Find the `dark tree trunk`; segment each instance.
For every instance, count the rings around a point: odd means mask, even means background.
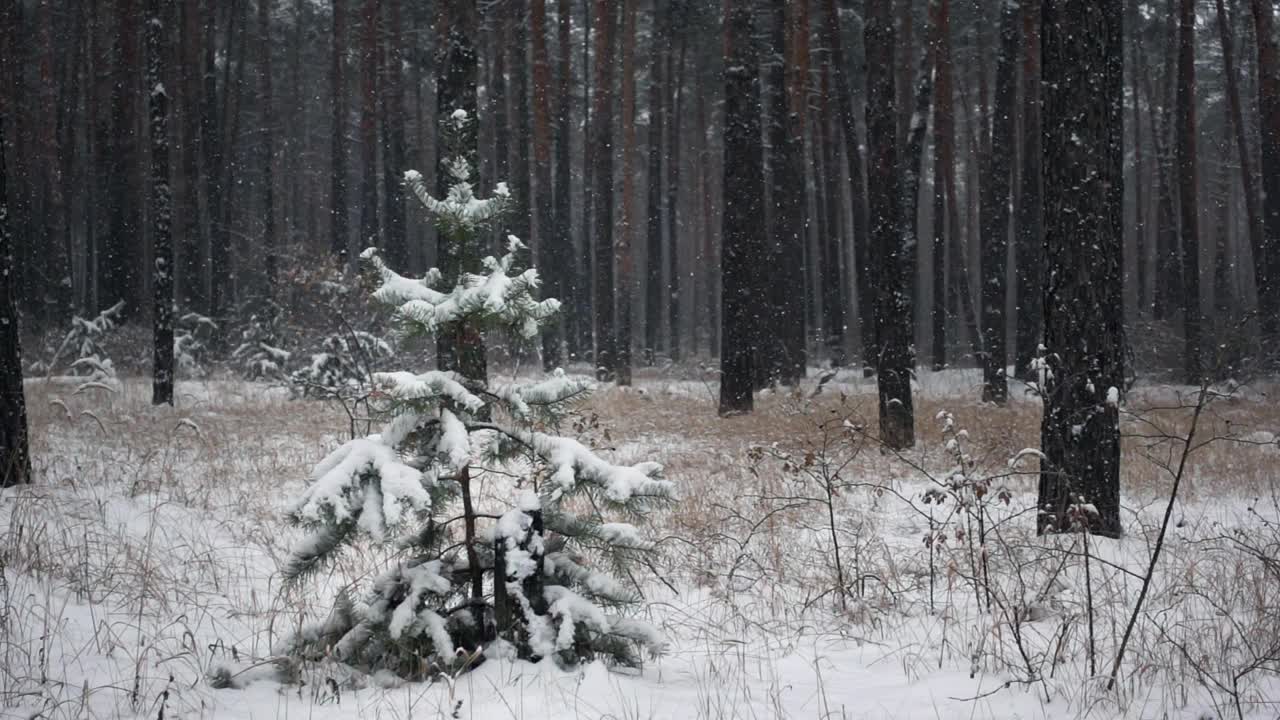
[[[753,356],[758,334],[761,286],[758,280],[765,236],[759,213],[763,210],[763,152],[761,134],[761,99],[758,49],[754,41],[754,7],[750,0],[724,0],[724,88],[725,108],[724,131],[724,203],[721,263],[722,291],[721,374],[719,412],[723,416],[747,413],[753,409]]]
[[[982,318],[984,361],[983,401],[1004,404],[1008,399],[1007,366],[1006,284],[1009,223],[1009,200],[1012,170],[1014,165],[1016,72],[1019,43],[1019,3],[1015,0],[1006,0],[1002,5],[1000,24],[1000,46],[997,66],[994,115],[992,125],[991,153],[986,157],[982,187],[984,192],[981,203],[982,231]]]
[[[8,212],[7,177],[3,149],[5,145],[4,116],[0,116],[0,396],[4,401],[0,406],[0,488],[31,482],[31,472],[21,350],[20,319],[17,306],[14,244],[10,233]],[[8,70],[4,58],[0,56],[0,69]]]
[[[1153,126],[1158,128],[1155,132],[1155,143],[1158,167],[1158,204],[1156,250],[1156,261],[1153,298],[1153,317],[1157,320],[1169,320],[1180,303],[1176,292],[1181,286],[1181,262],[1178,230],[1175,138],[1171,136],[1176,98],[1177,36],[1177,11],[1176,0],[1169,0],[1167,17],[1169,32],[1166,44],[1166,61],[1165,84],[1158,122],[1153,118]]]
[[[823,201],[821,206],[822,230],[819,240],[821,252],[820,288],[823,313],[823,327],[829,362],[833,368],[846,365],[845,340],[845,313],[844,274],[842,270],[843,246],[840,222],[840,188],[838,162],[839,150],[832,99],[832,88],[830,64],[822,63],[819,70],[820,86],[817,118],[814,136],[816,152],[821,154],[821,161],[815,168],[815,180]]]
[[[347,43],[347,27],[349,10],[347,0],[333,0],[333,51],[331,75],[332,109],[332,132],[331,150],[332,158],[330,208],[332,234],[330,248],[340,267],[346,265],[350,247],[348,216],[347,183],[347,148],[346,137],[348,117],[348,96],[345,63]]]
[[[593,16],[594,59],[593,104],[590,123],[591,141],[592,190],[590,197],[595,253],[594,283],[595,289],[592,306],[595,337],[595,361],[597,378],[602,381],[616,380],[616,323],[614,277],[613,202],[613,157],[612,136],[613,114],[613,62],[615,13],[611,3],[606,0],[595,0]]]
[[[273,100],[270,13],[271,0],[258,0],[258,18],[260,50],[260,70],[262,119],[261,124],[263,132],[260,163],[262,168],[263,217],[264,221],[262,241],[266,282],[266,295],[268,299],[274,296],[278,272],[277,228],[275,217],[276,210],[274,180],[274,138],[276,131],[274,123]]]
[[[1197,199],[1197,128],[1195,102],[1195,0],[1182,0],[1179,15],[1178,83],[1176,131],[1178,147],[1177,157],[1179,194],[1181,245],[1183,259],[1181,288],[1184,318],[1184,365],[1186,382],[1198,385],[1203,375],[1201,351],[1202,312],[1199,293],[1199,207]]]
[[[555,196],[553,237],[547,239],[558,244],[563,253],[556,267],[547,269],[548,295],[554,290],[555,295],[563,304],[564,309],[555,322],[555,329],[549,332],[557,338],[554,356],[557,366],[565,361],[560,353],[561,342],[572,358],[578,349],[573,329],[576,325],[573,315],[573,301],[579,281],[574,260],[572,233],[571,169],[572,129],[572,107],[571,12],[568,0],[557,0],[558,67],[559,71],[556,106],[555,131]],[[549,363],[546,353],[546,342],[544,338],[544,363]]]
[[[896,139],[896,103],[893,67],[895,36],[889,3],[868,2],[864,44],[866,49],[868,76],[867,120],[869,157],[869,214],[871,229],[871,268],[875,278],[875,358],[879,401],[880,439],[890,448],[901,449],[914,445],[913,407],[911,394],[913,322],[911,309],[906,298],[908,282],[902,239],[901,188]]]
[[[162,64],[164,20],[173,16],[165,0],[149,0],[146,28],[147,80],[149,95],[151,152],[150,157],[153,233],[153,266],[152,285],[154,297],[153,316],[154,353],[153,360],[153,405],[173,404],[174,369],[173,284],[173,252],[171,234],[172,211],[169,172],[169,154],[167,124],[168,98],[163,81]]]
[[[141,278],[142,254],[139,247],[143,236],[140,209],[144,206],[141,201],[138,174],[141,167],[136,112],[139,76],[137,18],[141,16],[134,0],[122,0],[117,7],[119,22],[115,48],[116,66],[111,98],[112,132],[109,140],[113,148],[108,152],[109,171],[107,189],[108,227],[101,259],[104,263],[100,270],[107,305],[121,299],[126,303],[122,316],[131,316],[137,312],[141,296]]]
[[[953,269],[965,267],[959,261],[963,254],[961,239],[962,228],[960,221],[955,171],[955,126],[953,69],[951,51],[950,0],[940,0],[936,6],[937,18],[936,97],[934,115],[937,170],[935,181],[940,198],[935,200],[935,209],[946,209],[945,223],[942,215],[935,216],[935,227],[946,226],[945,247],[940,245],[936,234],[934,249],[934,367],[939,370],[947,366],[946,328],[948,316],[954,317],[957,312],[945,309],[950,305],[956,305],[960,296],[961,278]]]
[[[1259,313],[1264,337],[1271,338],[1280,332],[1280,53],[1275,35],[1273,8],[1271,3],[1264,0],[1251,0],[1258,51],[1258,104],[1261,117],[1261,158],[1263,238],[1260,250],[1255,256],[1255,274],[1258,291]]]
[[[437,190],[443,197],[452,181],[447,169],[450,149],[473,158],[475,149],[478,65],[473,39],[478,31],[474,6],[466,0],[449,0],[438,4],[437,30],[440,34],[437,45],[437,131],[437,157],[438,161]],[[487,380],[487,355],[483,338],[478,330],[466,323],[454,323],[437,338],[437,364],[440,369],[456,371],[473,382],[483,385]],[[457,248],[444,233],[439,233],[437,255],[439,267],[447,282],[455,282],[464,269],[476,270],[476,248]],[[448,148],[442,140],[443,121],[458,109],[464,111],[469,119],[458,148]]]
[[[1135,273],[1137,317],[1144,317],[1150,307],[1149,280],[1147,270],[1147,234],[1145,191],[1143,185],[1146,172],[1141,124],[1141,73],[1139,69],[1146,66],[1139,24],[1139,7],[1141,0],[1123,0],[1125,4],[1125,23],[1131,38],[1131,62],[1129,68],[1132,98],[1129,130],[1132,136],[1134,217],[1132,226],[1135,239]],[[1023,372],[1023,365],[1018,364],[1018,372]],[[1027,356],[1029,363],[1034,354]]]
[[[1040,29],[1040,8],[1037,2],[1022,2],[1023,53],[1023,82],[1022,169],[1018,196],[1016,249],[1016,305],[1015,370],[1017,377],[1026,380],[1034,379],[1032,368],[1041,341],[1042,327],[1043,258],[1041,112]]]
[[[615,368],[618,385],[632,385],[632,300],[635,284],[635,267],[632,245],[634,220],[636,135],[635,122],[636,93],[634,64],[636,37],[636,0],[622,0],[623,26],[620,40],[621,72],[622,180],[621,206],[618,230],[614,245],[614,261],[618,278],[616,293],[617,302],[615,351],[616,355]]]
[[[822,31],[822,41],[829,51],[839,115],[847,153],[847,171],[852,193],[852,236],[861,342],[863,351],[864,373],[868,373],[875,364],[874,356],[875,340],[873,309],[875,284],[872,280],[870,248],[872,240],[868,230],[867,191],[864,176],[862,151],[857,128],[857,116],[853,100],[853,81],[848,75],[843,43],[840,32],[838,11],[835,0],[823,0],[824,12]],[[793,76],[793,83],[800,82],[807,70],[808,61],[807,42],[807,23],[798,20],[795,34],[803,61],[797,69],[799,77]],[[802,95],[793,100],[793,111],[803,101]]]
[[[919,209],[920,187],[925,168],[925,138],[932,97],[937,41],[936,13],[930,12],[931,24],[926,35],[926,46],[921,53],[920,66],[913,95],[911,99],[913,111],[909,118],[901,160],[903,164],[902,236],[903,258],[907,281],[907,300],[910,306],[911,320],[912,366],[916,361],[914,347],[915,325],[914,313],[919,303],[918,273],[919,257]],[[930,9],[936,8],[940,0],[931,0]]]
[[[377,155],[377,135],[379,50],[378,35],[379,0],[364,0],[361,30],[361,110],[359,130],[359,139],[362,161],[360,211],[360,240],[362,247],[382,247],[378,208]]]
[[[762,328],[759,361],[756,370],[757,387],[763,387],[776,382],[795,387],[804,376],[806,363],[804,300],[804,247],[806,222],[804,202],[804,88],[793,88],[789,81],[803,79],[799,74],[790,72],[798,57],[799,26],[802,22],[807,33],[807,0],[790,3],[790,23],[786,3],[768,3],[772,17],[767,75],[769,94],[768,157],[771,206],[765,214],[769,218],[766,269],[763,291],[768,293],[768,327]]]
[[[1216,0],[1217,19],[1222,49],[1229,111],[1244,192],[1244,202],[1248,236],[1255,263],[1255,270],[1261,266],[1260,259],[1263,255],[1263,227],[1258,206],[1258,196],[1244,120],[1238,77],[1239,70],[1235,60],[1235,51],[1231,20],[1223,0]]]
[[[222,118],[220,130],[218,165],[215,172],[221,185],[217,212],[212,221],[217,227],[211,238],[209,273],[211,293],[211,314],[221,317],[231,312],[235,299],[236,277],[235,252],[238,238],[245,237],[233,229],[235,181],[242,169],[239,163],[239,127],[241,104],[244,94],[248,34],[246,30],[248,10],[247,0],[232,0],[225,44],[227,56],[224,60]]]
[[[201,221],[199,147],[202,94],[202,41],[200,2],[188,2],[181,5],[182,21],[182,93],[179,99],[182,137],[181,142],[181,176],[180,243],[176,249],[175,284],[181,307],[190,311],[208,313],[207,299],[203,291],[204,246]]]
[[[383,0],[385,22],[385,61],[381,70],[382,87],[379,96],[381,104],[381,128],[383,159],[383,233],[387,259],[392,267],[403,272],[409,267],[409,251],[405,219],[405,198],[403,175],[406,170],[404,86],[401,19],[401,0]]]
[[[568,256],[563,247],[567,233],[562,233],[553,222],[554,202],[552,191],[552,147],[550,109],[550,74],[546,36],[546,4],[536,0],[530,4],[530,28],[532,44],[532,90],[534,169],[534,211],[538,241],[538,262],[544,297],[560,297],[559,285],[560,269]],[[554,322],[546,326],[542,338],[542,357],[544,369],[551,372],[562,364],[560,323]]]
[[[660,348],[664,301],[662,264],[664,195],[662,164],[664,133],[669,120],[666,99],[666,77],[669,36],[670,9],[664,0],[655,0],[653,27],[650,48],[649,126],[647,144],[647,185],[646,244],[645,338],[644,343],[646,364],[653,365]]]
[[[1044,290],[1044,328],[1047,347],[1042,444],[1038,529],[1042,532],[1063,531],[1085,526],[1094,533],[1117,537],[1121,532],[1119,509],[1119,395],[1124,386],[1123,281],[1123,199],[1122,132],[1123,112],[1122,9],[1119,3],[1085,4],[1063,0],[1047,0],[1042,4],[1045,210],[1045,257],[1049,279]]]
[[[669,288],[668,308],[669,352],[672,362],[678,362],[682,355],[680,324],[681,279],[679,270],[680,226],[678,210],[679,189],[682,177],[681,161],[683,144],[681,103],[684,88],[688,34],[687,29],[676,27],[673,32],[677,37],[678,51],[673,53],[669,61],[672,65],[669,75],[675,79],[671,89],[669,135],[670,151],[667,158],[668,241],[667,252]]]

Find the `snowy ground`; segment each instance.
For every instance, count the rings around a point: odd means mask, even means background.
[[[1086,555],[1081,537],[1035,537],[1033,457],[1010,468],[1009,459],[1038,441],[1037,401],[1019,391],[1007,409],[979,406],[974,371],[922,374],[917,401],[918,448],[898,457],[861,438],[860,422],[874,426],[874,383],[851,375],[799,394],[765,396],[756,415],[716,419],[711,378],[642,375],[636,388],[603,390],[589,404],[601,421],[592,438],[619,459],[655,458],[665,463],[683,498],[653,531],[664,552],[647,580],[648,615],[669,635],[670,652],[637,672],[490,662],[461,677],[405,686],[323,665],[281,669],[271,653],[275,641],[303,618],[324,613],[335,589],[367,569],[373,554],[336,567],[327,593],[282,595],[275,572],[295,536],[279,512],[315,462],[348,432],[346,415],[321,403],[291,401],[283,391],[236,382],[182,383],[178,410],[149,406],[149,383],[128,380],[117,392],[29,381],[37,484],[0,495],[0,717],[426,718],[1187,718],[1280,716],[1279,451],[1273,439],[1280,417],[1264,386],[1239,388],[1206,411],[1197,442],[1215,439],[1192,454],[1166,547],[1114,691],[1104,687],[1163,514],[1171,479],[1158,466],[1175,460],[1194,394],[1189,388],[1140,386],[1130,398],[1125,473],[1125,540],[1091,539]],[[929,479],[950,477],[959,452],[970,456],[969,484],[954,491]],[[213,689],[208,676],[233,672],[232,688]],[[955,417],[950,435],[936,418],[944,409]],[[833,492],[833,513],[826,512],[823,477]]]

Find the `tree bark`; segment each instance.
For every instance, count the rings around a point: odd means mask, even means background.
[[[595,362],[597,379],[601,381],[616,380],[616,322],[614,276],[613,199],[613,149],[612,145],[613,103],[614,36],[615,13],[608,0],[595,0],[593,16],[594,58],[593,106],[590,120],[592,171],[592,190],[590,194],[595,248],[595,289],[592,306],[595,335]]]
[[[1023,58],[1023,89],[1022,163],[1016,225],[1016,304],[1015,375],[1024,380],[1034,380],[1032,365],[1037,356],[1042,333],[1043,249],[1041,131],[1040,8],[1037,2],[1022,2]]]
[[[644,342],[646,364],[653,365],[661,348],[662,325],[664,316],[663,267],[662,257],[665,202],[662,168],[664,135],[668,122],[666,85],[670,16],[670,9],[663,0],[654,0],[654,23],[650,43],[650,83],[648,100],[649,126],[647,144],[647,186],[646,245],[645,335]]]
[[[9,225],[7,183],[4,152],[0,152],[0,395],[5,399],[0,405],[0,487],[8,487],[31,482],[32,475],[29,454],[28,430],[23,381],[20,323],[16,294],[17,290],[14,247]],[[5,147],[5,117],[0,114],[0,149]],[[0,56],[0,64],[4,64],[4,58]]]
[[[164,19],[173,16],[165,0],[149,0],[146,26],[147,80],[149,91],[151,152],[150,157],[153,233],[153,267],[152,284],[154,297],[153,316],[153,405],[173,404],[174,367],[173,286],[173,251],[171,233],[172,210],[169,173],[168,118],[168,94],[163,82],[162,65]]]
[[[278,272],[278,258],[275,215],[276,211],[274,179],[274,137],[276,132],[273,109],[272,62],[271,52],[272,44],[270,29],[270,0],[258,0],[258,24],[260,48],[260,70],[262,121],[262,139],[261,154],[263,209],[263,227],[262,242],[266,283],[266,296],[268,300],[274,296]]]
[[[345,65],[348,13],[347,0],[333,0],[333,26],[332,37],[333,51],[331,75],[332,117],[331,153],[332,157],[330,200],[331,226],[330,250],[341,268],[346,265],[350,247],[348,219],[347,182],[347,149],[346,138],[348,115],[348,97]]]
[[[563,246],[567,233],[560,230],[553,221],[554,205],[552,181],[552,161],[550,107],[550,73],[546,37],[546,3],[535,0],[530,5],[530,27],[532,46],[532,91],[534,170],[534,211],[538,241],[538,262],[544,297],[560,297],[559,280],[561,269],[566,257]],[[551,372],[562,364],[561,348],[562,339],[559,322],[547,324],[542,336],[542,357],[544,369]]]
[[[401,0],[382,0],[385,23],[384,60],[381,74],[380,110],[383,159],[383,232],[387,260],[392,267],[402,272],[407,271],[409,264],[409,251],[405,215],[405,195],[403,175],[406,170],[404,81],[402,48],[404,41],[401,26]]]
[[[1280,333],[1280,50],[1277,45],[1272,4],[1264,0],[1251,0],[1257,45],[1258,103],[1261,119],[1261,159],[1263,235],[1260,251],[1255,256],[1255,275],[1258,292],[1259,313],[1264,337],[1270,338]]]
[[[1177,100],[1178,172],[1181,245],[1183,262],[1181,291],[1183,303],[1184,325],[1184,366],[1186,383],[1198,386],[1203,376],[1201,349],[1202,312],[1199,289],[1200,274],[1199,259],[1199,208],[1197,196],[1198,171],[1197,166],[1197,126],[1195,102],[1195,0],[1182,0],[1179,15],[1178,90]]]
[[[1243,199],[1246,212],[1246,222],[1249,241],[1255,263],[1255,273],[1261,264],[1257,261],[1263,256],[1263,224],[1259,213],[1257,188],[1253,172],[1251,156],[1246,135],[1238,77],[1239,70],[1235,60],[1235,51],[1231,20],[1223,0],[1216,0],[1217,21],[1222,49],[1230,122],[1234,138],[1244,193]]]
[[[1044,329],[1047,348],[1041,442],[1045,456],[1041,465],[1038,527],[1041,532],[1068,531],[1085,526],[1094,534],[1120,536],[1119,493],[1120,444],[1118,399],[1124,386],[1123,269],[1123,79],[1121,6],[1117,3],[1084,4],[1067,0],[1046,0],[1042,6],[1042,53],[1044,118],[1045,256],[1049,278],[1044,291]]]
[[[875,348],[881,441],[894,450],[914,446],[913,406],[910,386],[913,360],[912,345],[913,328],[911,310],[906,297],[908,281],[902,239],[901,187],[897,153],[895,80],[893,75],[894,41],[893,17],[888,3],[872,2],[867,7],[864,43],[867,55],[868,87],[867,118],[869,156],[869,215],[871,223],[871,269],[878,281],[875,288]]]
[[[991,152],[986,158],[982,187],[984,192],[980,209],[982,221],[982,314],[984,361],[983,401],[1004,405],[1008,398],[1007,366],[1006,287],[1009,222],[1009,195],[1014,162],[1016,79],[1015,72],[1019,43],[1019,3],[1015,0],[1005,0],[1001,11],[999,57],[997,63],[994,116],[992,122]]]
[[[622,184],[621,205],[618,232],[614,245],[614,261],[617,273],[616,357],[615,368],[618,384],[624,386],[632,385],[632,300],[635,284],[635,267],[632,245],[634,225],[636,133],[635,123],[636,91],[634,65],[636,38],[636,0],[622,0],[623,23],[621,41],[621,66]]]
[[[722,219],[723,244],[721,258],[722,295],[721,372],[719,411],[722,416],[749,413],[753,408],[753,364],[754,346],[758,340],[758,314],[762,289],[758,280],[765,235],[758,215],[763,209],[763,149],[761,145],[761,106],[759,60],[754,40],[754,8],[751,0],[724,0],[724,93],[725,100],[724,143],[724,211]]]

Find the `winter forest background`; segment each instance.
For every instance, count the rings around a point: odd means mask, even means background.
[[[0,713],[32,717],[736,717],[1274,717],[1280,700],[1280,413],[1274,406],[1280,309],[1280,49],[1272,0],[278,0],[0,0]]]

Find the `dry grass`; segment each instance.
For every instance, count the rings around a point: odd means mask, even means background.
[[[999,479],[1015,496],[1011,506],[991,506],[990,579],[978,578],[963,513],[919,505],[920,493],[931,485],[914,466],[939,474],[952,467],[934,416],[945,409],[972,435],[968,448],[982,474],[1007,474],[1006,460],[1022,448],[1038,446],[1039,407],[1021,395],[1004,409],[979,404],[973,385],[939,385],[928,375],[916,405],[918,445],[903,458],[863,445],[843,473],[852,486],[836,501],[839,536],[864,583],[844,608],[836,600],[826,518],[811,503],[779,508],[812,489],[771,461],[749,459],[756,444],[803,453],[812,448],[828,417],[875,427],[875,386],[857,379],[833,383],[817,395],[765,394],[752,415],[722,419],[715,415],[714,383],[689,370],[684,378],[641,373],[639,387],[605,389],[583,406],[607,431],[592,434],[617,460],[660,459],[683,496],[656,528],[665,552],[658,570],[684,594],[677,603],[659,583],[650,583],[651,597],[669,599],[652,613],[679,642],[677,653],[714,660],[724,678],[709,677],[700,716],[728,716],[752,677],[778,677],[771,664],[798,635],[821,633],[895,644],[873,659],[899,665],[909,677],[923,677],[942,664],[1016,676],[1027,666],[1022,651],[1057,678],[1036,680],[1036,691],[1084,712],[1102,697],[1085,668],[1083,569],[1075,539],[1039,541],[1024,510],[1034,503],[1034,475]],[[347,433],[346,414],[322,403],[289,401],[284,393],[234,382],[182,384],[176,409],[152,407],[147,383],[127,380],[115,393],[36,381],[27,385],[38,485],[6,492],[0,527],[0,704],[39,708],[46,717],[154,715],[164,691],[171,711],[201,716],[206,672],[233,657],[269,657],[274,639],[306,612],[323,612],[324,596],[282,596],[273,576],[293,536],[280,521],[280,503],[297,490],[311,465]],[[1255,560],[1223,538],[1250,520],[1216,514],[1209,501],[1270,495],[1280,455],[1260,432],[1280,430],[1280,412],[1266,387],[1251,387],[1214,403],[1196,440],[1218,439],[1193,454],[1182,506],[1202,512],[1170,546],[1150,614],[1134,641],[1134,668],[1111,707],[1138,707],[1145,682],[1166,686],[1205,673],[1190,666],[1182,647],[1192,648],[1220,676],[1238,662],[1240,629],[1273,633],[1275,594]],[[1099,631],[1097,655],[1105,657],[1137,589],[1130,568],[1140,568],[1154,530],[1177,434],[1187,427],[1190,398],[1174,389],[1148,386],[1130,396],[1123,479],[1133,543],[1095,548],[1117,567],[1092,567]],[[335,585],[366,571],[371,558],[357,553],[335,570]],[[936,524],[950,539],[932,555],[919,539]],[[973,590],[986,582],[1005,609],[984,607]],[[1246,616],[1238,628],[1217,622],[1221,607]],[[831,446],[832,458],[843,459],[858,448],[843,440]],[[85,666],[87,657],[122,656],[125,662]],[[1161,629],[1176,629],[1181,646],[1161,636]],[[1261,691],[1252,685],[1242,692],[1255,702]],[[1160,702],[1178,708],[1178,698],[1166,694]]]

